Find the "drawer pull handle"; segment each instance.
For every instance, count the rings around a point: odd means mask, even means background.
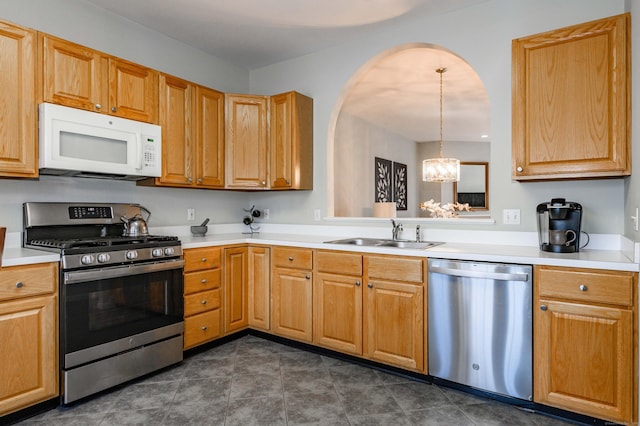
[[[16,284],[16,288],[22,288],[24,286],[23,282],[17,282]]]
[[[542,311],[547,311],[547,309],[548,309],[546,305],[541,305],[540,308]]]
[[[360,286],[361,285],[360,281],[356,281],[355,284],[356,286]]]
[[[203,263],[207,261],[207,258],[202,258],[201,260]]]
[[[203,326],[201,327],[202,331],[207,331],[207,326]]]
[[[202,300],[201,303],[201,304],[206,305],[207,301],[206,300]]]
[[[289,261],[293,261],[294,259],[291,255],[288,259]]]
[[[584,292],[588,290],[588,287],[586,285],[582,284],[579,286],[579,290]]]
[[[204,284],[207,283],[207,279],[202,279],[201,282],[202,283]]]

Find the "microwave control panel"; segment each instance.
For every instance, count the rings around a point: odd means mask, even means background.
[[[143,158],[143,169],[153,169],[160,168],[160,164],[158,164],[160,145],[159,140],[156,140],[156,138],[149,136],[142,136],[143,140],[143,150],[142,154]]]

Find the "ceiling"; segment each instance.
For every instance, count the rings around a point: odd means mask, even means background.
[[[85,0],[90,3],[234,64],[250,70],[304,55],[362,37],[391,25],[397,25],[403,18],[417,14],[435,15],[470,6],[488,0],[207,0]],[[350,95],[352,106],[351,112],[373,122],[382,123],[391,130],[420,141],[439,139],[423,129],[434,127],[434,123],[424,124],[434,118],[433,110],[424,115],[425,105],[435,102],[437,119],[439,77],[435,72],[436,66],[445,66],[451,70],[445,76],[445,98],[458,99],[484,89],[478,78],[471,78],[462,71],[469,71],[470,67],[444,61],[441,54],[429,59],[425,49],[412,49],[398,55],[394,63],[392,55],[371,69]],[[486,94],[482,104],[474,104],[478,100],[469,98],[462,103],[466,112],[481,111],[488,113]],[[452,110],[461,105],[449,104],[445,107],[452,129],[463,129],[467,126],[454,124]],[[476,140],[484,129],[457,136],[453,139]],[[444,138],[449,141],[454,136],[445,134]],[[449,55],[449,59],[456,60],[455,55]]]

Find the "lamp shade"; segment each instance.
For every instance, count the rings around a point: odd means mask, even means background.
[[[460,172],[460,160],[453,158],[432,158],[430,159],[423,160],[422,170],[423,176],[423,181],[432,182],[456,182],[459,180]]]

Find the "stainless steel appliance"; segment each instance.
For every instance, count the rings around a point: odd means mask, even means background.
[[[525,400],[532,401],[532,266],[435,259],[428,259],[428,319],[429,375],[482,390]]]
[[[558,253],[571,253],[578,252],[580,248],[581,222],[582,214],[582,207],[579,203],[567,201],[563,198],[555,198],[548,202],[542,203],[537,206],[538,229],[540,250]]]
[[[123,236],[124,224],[120,217],[135,217],[143,208],[135,204],[89,203],[25,203],[23,207],[24,221],[23,246],[61,253],[59,285],[59,341],[61,376],[61,403],[66,404],[158,369],[180,362],[183,358],[183,266],[181,243],[177,237],[147,235]]]

